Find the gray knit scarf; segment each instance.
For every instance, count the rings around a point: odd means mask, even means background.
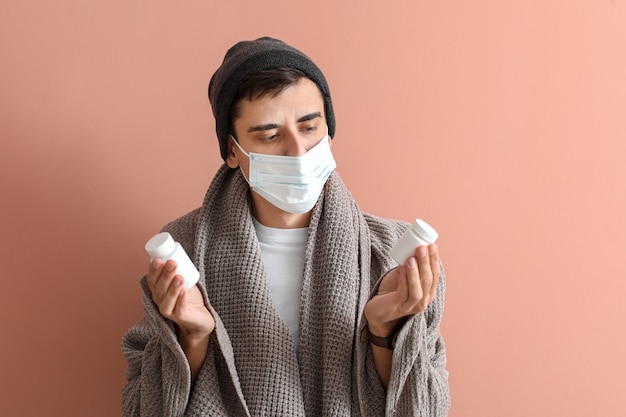
[[[367,342],[361,336],[364,326],[362,313],[379,277],[395,265],[385,253],[406,227],[403,223],[382,220],[362,214],[337,174],[332,174],[312,214],[306,250],[300,309],[300,353],[297,357],[289,330],[273,306],[251,214],[248,185],[240,173],[224,165],[217,174],[200,209],[166,227],[194,258],[201,275],[201,290],[216,322],[207,357],[192,390],[184,356],[177,343],[172,324],[162,318],[149,298],[149,291],[143,280],[146,315],[125,337],[125,354],[129,363],[129,383],[124,392],[124,415],[204,416],[375,416],[390,415],[444,415],[448,402],[447,375],[433,375],[433,368],[445,368],[445,351],[442,344],[438,348],[440,311],[433,313],[434,331],[428,332],[428,314],[409,320],[399,337],[394,357],[394,367],[388,399],[379,381]],[[133,386],[140,373],[141,387]],[[429,350],[440,351],[433,357]]]
[[[305,409],[308,415],[352,415],[353,348],[358,339],[357,324],[370,292],[369,269],[368,230],[363,217],[337,176],[330,180],[325,193],[313,214],[309,227],[308,243],[306,248],[300,320],[300,367],[288,328],[273,307],[256,234],[250,215],[248,185],[238,171],[233,173],[222,170],[203,204],[195,247],[201,275],[206,277],[206,291],[213,312],[220,320],[216,334],[219,345],[232,346],[234,359],[229,370],[233,374],[237,374],[243,395],[251,415],[305,415]]]

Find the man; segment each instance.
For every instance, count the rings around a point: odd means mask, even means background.
[[[305,54],[277,39],[263,38],[234,45],[212,78],[208,89],[224,164],[214,178],[201,207],[164,227],[180,242],[196,264],[202,276],[197,286],[185,291],[174,261],[153,260],[143,281],[145,314],[123,339],[123,350],[128,362],[127,383],[123,391],[123,415],[290,416],[447,416],[449,401],[445,349],[439,330],[443,307],[445,279],[436,244],[418,247],[404,265],[398,267],[387,253],[408,225],[362,213],[336,173],[331,148],[335,122],[328,84],[319,69]]]

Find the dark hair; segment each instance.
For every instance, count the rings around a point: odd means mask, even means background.
[[[279,67],[254,73],[249,77],[240,85],[230,110],[230,129],[231,133],[235,138],[234,129],[234,122],[240,115],[240,107],[239,105],[242,100],[255,100],[267,97],[274,98],[288,88],[296,84],[303,78],[308,78],[305,73],[297,69],[289,67]]]
[[[232,119],[231,115],[233,104],[241,85],[253,75],[268,70],[276,68],[294,68],[305,74],[307,78],[316,84],[324,101],[324,111],[330,137],[334,137],[336,124],[329,87],[324,75],[314,62],[302,52],[280,40],[268,37],[264,37],[251,41],[240,41],[228,50],[221,65],[212,76],[209,83],[208,94],[215,120],[215,127],[220,147],[221,158],[226,162],[229,143],[228,135],[232,133]]]

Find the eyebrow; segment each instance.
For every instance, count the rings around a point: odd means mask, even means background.
[[[275,123],[271,123],[267,124],[263,124],[249,127],[247,131],[249,133],[269,130],[276,129],[280,127],[280,125]],[[322,118],[321,112],[314,112],[303,116],[297,119],[297,123],[308,121],[318,118]]]
[[[315,112],[308,114],[299,118],[297,121],[298,123],[312,120],[317,118],[321,118],[322,117],[321,112]]]

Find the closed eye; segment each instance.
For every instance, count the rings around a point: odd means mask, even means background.
[[[303,126],[300,129],[301,132],[308,133],[312,133],[316,131],[317,131],[318,127],[317,125],[309,125],[311,124]]]

